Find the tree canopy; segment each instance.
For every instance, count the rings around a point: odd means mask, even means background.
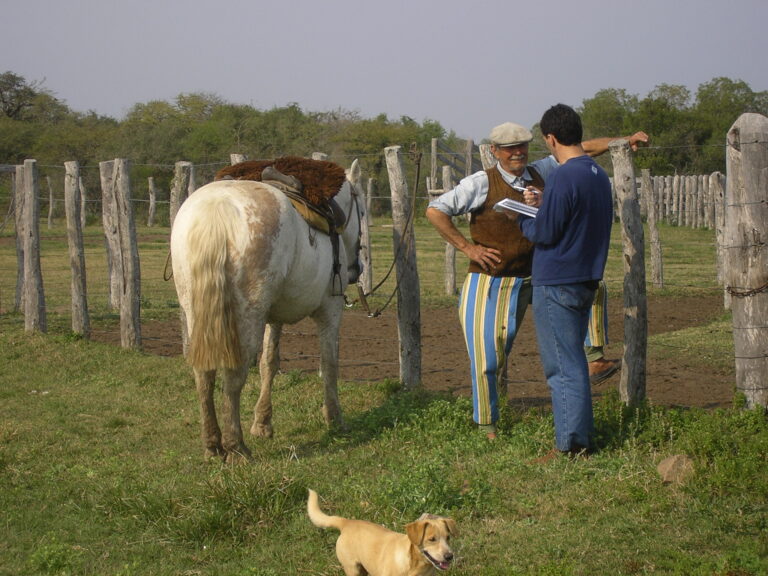
[[[39,81],[30,81],[10,71],[0,75],[0,163],[15,164],[32,157],[45,164],[60,164],[74,159],[84,166],[96,166],[99,162],[123,156],[139,164],[170,165],[182,159],[198,164],[227,162],[231,153],[241,153],[252,159],[289,155],[308,155],[314,151],[326,152],[332,157],[359,157],[367,173],[383,182],[386,178],[382,148],[398,144],[408,149],[413,142],[422,150],[429,150],[431,138],[439,138],[455,150],[463,150],[463,142],[434,119],[420,123],[407,116],[392,120],[384,114],[365,119],[356,112],[344,110],[313,112],[303,110],[297,102],[263,111],[248,105],[233,104],[212,93],[179,94],[173,101],[153,101],[135,104],[122,120],[72,110]],[[721,77],[700,85],[694,96],[685,86],[660,84],[643,97],[615,88],[601,89],[579,107],[587,137],[627,135],[642,129],[652,137],[651,147],[636,156],[637,165],[658,174],[724,172],[725,164],[724,144],[727,130],[744,111],[768,115],[768,92],[754,92],[745,82]]]

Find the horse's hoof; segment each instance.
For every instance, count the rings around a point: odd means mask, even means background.
[[[273,429],[271,424],[260,424],[254,423],[250,430],[251,435],[259,437],[268,438],[273,438]]]
[[[221,446],[216,446],[212,447],[206,447],[204,451],[204,460],[206,461],[215,460],[213,459],[221,460],[225,453]]]
[[[223,461],[227,464],[240,464],[250,462],[252,459],[251,451],[245,446],[241,446],[238,450],[231,450],[227,451]]]

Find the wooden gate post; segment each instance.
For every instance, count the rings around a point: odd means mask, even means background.
[[[400,374],[401,385],[411,389],[421,386],[421,357],[420,290],[413,230],[413,208],[405,180],[400,157],[400,146],[385,147],[385,156],[389,178],[392,198],[393,230],[393,240],[394,252],[398,256],[396,264]]]
[[[726,166],[727,170],[724,241],[726,270],[725,281],[726,288],[731,295],[737,391],[744,394],[748,408],[768,407],[768,276],[768,148],[768,118],[759,114],[748,113],[740,115],[727,134]]]
[[[72,312],[71,324],[73,332],[86,338],[90,338],[90,325],[87,302],[86,268],[81,215],[80,178],[79,164],[75,161],[65,162],[65,196],[64,200],[71,272]]]
[[[646,392],[647,326],[647,299],[645,288],[644,232],[632,159],[632,155],[628,140],[620,139],[612,142],[609,146],[614,168],[614,184],[616,191],[622,228],[624,273],[624,346],[623,367],[621,372],[620,393],[623,402],[629,406],[637,405],[645,399]]]

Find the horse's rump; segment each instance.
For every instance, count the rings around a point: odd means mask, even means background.
[[[235,286],[228,254],[229,232],[239,218],[239,211],[227,198],[219,198],[204,210],[199,210],[196,218],[187,232],[187,254],[190,273],[190,292],[191,328],[189,338],[188,362],[195,368],[201,370],[212,370],[218,367],[234,368],[240,365],[242,356],[237,321]]]

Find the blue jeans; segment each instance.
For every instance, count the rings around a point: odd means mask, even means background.
[[[548,385],[550,389],[554,416],[556,448],[561,451],[574,451],[589,447],[594,427],[591,393],[587,361],[583,346],[588,327],[590,309],[595,297],[595,282],[547,286],[533,286],[533,310],[540,355]]]

